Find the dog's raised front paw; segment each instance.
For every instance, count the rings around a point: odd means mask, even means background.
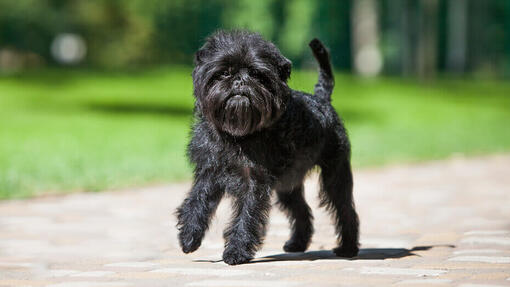
[[[181,248],[184,253],[189,253],[193,252],[199,248],[201,244],[202,238],[203,236],[197,233],[194,233],[182,231],[179,234],[179,240]]]

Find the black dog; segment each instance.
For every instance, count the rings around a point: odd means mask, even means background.
[[[195,115],[196,120],[188,150],[189,159],[195,166],[193,188],[177,211],[180,244],[184,253],[193,252],[199,247],[220,199],[226,193],[234,197],[234,215],[231,223],[224,233],[225,245],[223,260],[228,264],[238,264],[250,261],[262,242],[271,205],[271,194],[274,189],[278,197],[278,204],[289,216],[293,234],[283,247],[286,252],[301,252],[306,250],[310,243],[313,231],[311,210],[305,201],[303,191],[303,180],[307,172],[317,164],[321,170],[321,206],[327,207],[334,216],[340,245],[333,250],[340,257],[352,257],[358,254],[358,217],[354,208],[352,193],[353,185],[350,162],[350,144],[342,123],[330,103],[334,81],[328,52],[319,40],[315,39],[310,42],[310,46],[320,66],[318,82],[312,95],[290,89],[286,84],[291,72],[291,62],[283,56],[275,46],[256,34],[244,31],[224,32],[220,31],[209,37],[204,45],[196,54],[193,75],[194,94],[196,98]]]

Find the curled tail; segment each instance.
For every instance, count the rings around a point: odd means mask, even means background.
[[[314,94],[319,97],[321,97],[331,102],[331,95],[333,90],[334,84],[334,76],[332,72],[332,68],[330,62],[329,53],[322,43],[318,39],[314,38],[309,44],[314,56],[318,62],[319,66],[319,74],[318,81],[314,89]]]

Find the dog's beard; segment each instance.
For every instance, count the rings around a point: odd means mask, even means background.
[[[221,81],[213,82],[208,89],[208,93],[202,100],[202,110],[207,119],[215,125],[220,130],[234,136],[244,136],[255,132],[269,126],[277,120],[280,116],[285,107],[287,97],[286,90],[287,86],[279,84],[275,81],[266,86],[259,83],[251,79],[249,83],[240,88],[232,88],[229,81]]]
[[[222,129],[226,132],[235,136],[243,136],[256,130],[262,123],[261,118],[262,118],[261,114],[250,102],[249,98],[244,95],[234,95],[229,98],[224,105],[224,109],[218,109],[216,117],[220,121]]]

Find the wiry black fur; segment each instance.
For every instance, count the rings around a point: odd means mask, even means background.
[[[256,34],[244,31],[223,32],[219,31],[208,38],[205,44],[196,54],[193,74],[194,94],[196,98],[195,119],[188,151],[190,160],[195,165],[193,186],[186,199],[177,210],[180,246],[185,253],[193,252],[199,247],[220,199],[226,193],[234,198],[234,217],[223,235],[226,241],[223,259],[227,264],[238,264],[248,262],[261,244],[265,234],[272,190],[276,191],[279,206],[289,217],[292,228],[291,238],[283,245],[286,252],[297,252],[306,250],[310,243],[313,231],[311,210],[303,196],[303,179],[310,169],[318,165],[321,170],[321,206],[325,206],[334,216],[340,246],[334,250],[338,256],[352,257],[358,254],[358,218],[354,208],[352,193],[353,185],[350,162],[350,144],[341,121],[329,101],[334,83],[328,52],[318,39],[311,40],[310,46],[319,64],[319,80],[313,95],[290,89],[286,83],[290,75],[291,64],[272,43],[266,41]]]

